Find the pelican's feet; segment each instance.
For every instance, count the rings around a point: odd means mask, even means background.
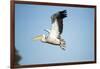
[[[65,50],[65,43],[64,39],[61,39],[60,44],[60,48],[64,50]]]
[[[66,43],[65,43],[64,39],[60,39],[60,44],[61,46],[65,46]]]

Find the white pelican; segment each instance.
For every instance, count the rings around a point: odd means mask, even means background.
[[[48,32],[48,35],[47,36],[43,34],[43,35],[36,36],[36,37],[32,39],[34,40],[39,40],[44,43],[47,43],[58,46],[62,49],[65,50],[65,43],[64,39],[61,38],[61,34],[63,31],[63,18],[67,17],[66,10],[62,10],[64,11],[60,11],[56,13],[51,16],[52,26],[50,30],[44,30]]]

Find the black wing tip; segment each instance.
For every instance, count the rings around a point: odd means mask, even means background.
[[[67,17],[67,10],[62,10],[64,11],[60,11],[61,18],[63,18]]]
[[[64,13],[65,13],[68,11],[66,10],[61,11]]]
[[[63,10],[55,13],[51,16],[52,22],[53,23],[55,19],[55,18],[59,18],[63,19],[63,18],[67,17],[67,10]]]

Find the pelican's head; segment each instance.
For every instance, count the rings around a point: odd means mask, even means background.
[[[39,40],[43,42],[46,42],[46,37],[43,33],[43,35],[39,35],[33,38],[33,41]]]

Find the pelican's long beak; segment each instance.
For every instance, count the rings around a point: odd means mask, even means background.
[[[44,37],[41,35],[39,35],[37,36],[32,39],[33,41],[40,40]]]

